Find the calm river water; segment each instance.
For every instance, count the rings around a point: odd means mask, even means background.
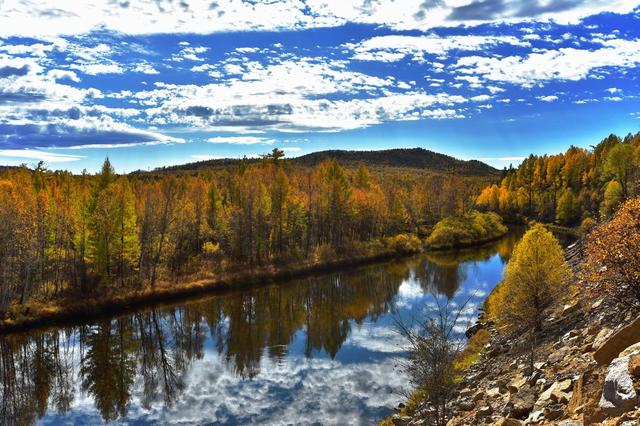
[[[162,424],[373,424],[392,412],[392,406],[400,401],[407,384],[401,368],[405,343],[397,331],[396,320],[418,318],[436,296],[452,298],[454,303],[471,298],[465,309],[465,319],[472,322],[484,298],[501,279],[503,268],[521,232],[514,232],[498,242],[481,248],[446,254],[425,254],[406,259],[252,290],[232,292],[90,323],[0,337],[0,397],[0,424],[101,424],[105,422],[133,425]]]

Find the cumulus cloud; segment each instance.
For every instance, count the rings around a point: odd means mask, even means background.
[[[218,82],[199,86],[157,83],[155,89],[132,94],[132,98],[148,106],[146,113],[151,123],[157,125],[187,123],[193,127],[204,129],[243,132],[273,130],[287,132],[322,131],[336,131],[366,127],[387,121],[401,120],[458,118],[464,115],[455,107],[468,101],[463,97],[444,93],[428,94],[392,77],[380,77],[350,70],[346,61],[311,58],[279,59],[267,62],[247,61],[231,64],[237,69]],[[229,62],[210,66],[228,68]]]
[[[536,20],[554,20],[560,22],[576,22],[584,17],[603,12],[629,13],[640,3],[635,0],[557,0],[524,2],[499,0],[473,0],[466,2],[455,0],[426,1],[422,0],[399,0],[392,2],[357,0],[279,0],[267,2],[248,2],[240,0],[197,0],[176,2],[171,0],[132,0],[116,2],[108,0],[86,0],[80,9],[74,0],[32,0],[28,2],[17,0],[5,0],[5,5],[0,12],[0,36],[24,35],[29,36],[72,34],[83,34],[96,29],[103,29],[126,34],[173,33],[207,33],[250,30],[293,30],[323,27],[332,27],[350,23],[381,25],[402,30],[414,29],[425,30],[433,27],[474,23],[517,22]]]
[[[454,66],[457,71],[470,77],[491,81],[518,84],[528,87],[553,80],[568,80],[575,81],[585,79],[604,67],[631,68],[637,66],[640,62],[640,40],[611,39],[602,41],[602,47],[591,50],[586,49],[564,48],[533,53],[526,56],[510,56],[506,57],[490,56],[469,56],[460,58]]]

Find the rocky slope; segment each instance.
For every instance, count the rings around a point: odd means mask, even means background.
[[[577,282],[576,291],[548,310],[542,335],[533,347],[534,359],[531,367],[531,345],[526,336],[509,339],[501,336],[491,324],[481,322],[475,329],[483,327],[490,329],[492,337],[484,349],[478,362],[466,371],[450,407],[453,414],[447,425],[579,425],[628,426],[640,424],[640,318],[630,314],[623,314],[620,310],[586,291],[587,283]],[[396,414],[391,420],[396,425],[428,425],[424,411],[409,417]],[[581,260],[580,245],[575,245],[567,251],[568,262],[575,268]]]

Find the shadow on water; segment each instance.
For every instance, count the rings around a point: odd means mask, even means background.
[[[397,392],[404,382],[401,373],[393,369],[403,352],[402,343],[393,329],[392,312],[419,308],[425,301],[425,295],[433,291],[451,298],[472,290],[478,293],[476,307],[501,278],[502,269],[522,231],[516,230],[501,240],[479,248],[445,253],[430,253],[402,260],[255,289],[237,292],[80,325],[10,335],[0,338],[0,424],[22,424],[93,423],[116,421],[138,424],[180,421],[184,423],[218,422],[223,424],[272,423],[284,422],[284,416],[304,416],[303,421],[339,422],[341,410],[353,420],[368,423],[388,414],[389,405],[399,400]],[[334,392],[340,399],[329,397]]]

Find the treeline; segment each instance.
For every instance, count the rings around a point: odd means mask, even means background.
[[[526,218],[547,222],[556,222],[563,225],[575,225],[584,220],[589,221],[609,217],[623,201],[640,193],[638,178],[640,174],[640,133],[623,138],[611,135],[589,150],[571,146],[564,154],[539,156],[531,155],[516,169],[511,168],[505,171],[502,182],[484,188],[477,199],[477,204],[481,207],[498,212],[506,219],[515,220]]]
[[[249,164],[241,162],[233,168],[196,174],[183,174],[118,176],[107,159],[98,175],[48,171],[41,165],[32,171],[25,167],[7,170],[0,174],[0,312],[5,312],[12,304],[23,304],[30,300],[42,302],[68,295],[102,295],[111,290],[143,289],[187,279],[198,274],[212,275],[226,271],[321,262],[338,257],[367,254],[385,245],[404,244],[405,239],[388,238],[403,233],[420,233],[425,224],[431,224],[444,217],[465,212],[473,206],[473,194],[486,184],[486,180],[441,174],[422,174],[413,170],[394,169],[374,174],[363,165],[345,170],[336,160],[327,160],[313,168],[295,167],[282,158],[282,152],[275,150],[258,163]]]

